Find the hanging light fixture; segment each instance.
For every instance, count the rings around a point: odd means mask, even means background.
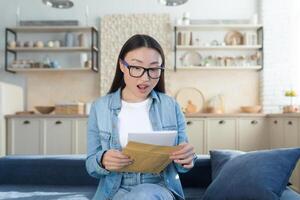
[[[73,7],[74,3],[70,0],[42,0],[44,4],[50,7],[62,9],[65,9]]]
[[[167,6],[176,6],[181,5],[187,2],[189,0],[158,0],[159,2],[160,3]]]

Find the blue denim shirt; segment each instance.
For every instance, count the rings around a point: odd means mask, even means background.
[[[122,177],[122,173],[110,171],[106,170],[100,163],[100,159],[105,151],[111,149],[115,149],[122,150],[119,139],[118,126],[118,115],[121,109],[121,89],[98,99],[92,104],[88,121],[88,142],[86,165],[87,170],[90,175],[101,180],[100,181],[98,187],[93,199],[102,200],[111,199],[120,187]],[[177,102],[172,98],[162,93],[153,90],[150,94],[150,98],[152,98],[149,114],[150,120],[154,131],[165,130],[175,130],[179,133],[176,139],[176,144],[187,142],[185,118]],[[178,199],[184,199],[184,195],[177,171],[178,172],[187,172],[188,169],[183,168],[180,164],[172,163],[167,166],[163,172],[165,185],[176,195]]]

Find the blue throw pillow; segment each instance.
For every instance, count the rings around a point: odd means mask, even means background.
[[[292,172],[300,156],[300,148],[288,148],[286,149],[280,149],[259,151],[255,151],[246,153],[237,151],[226,151],[220,150],[210,151],[212,166],[213,181],[212,182],[207,189],[202,199],[203,200],[277,200],[285,189]]]

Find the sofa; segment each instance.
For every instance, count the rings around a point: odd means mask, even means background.
[[[58,155],[53,156],[49,155],[45,156],[33,155],[13,155],[0,158],[0,200],[19,199],[27,200],[32,199],[41,199],[45,200],[62,199],[78,200],[85,199],[91,199],[96,189],[98,182],[99,181],[89,176],[85,168],[85,155]],[[206,189],[211,182],[211,170],[210,157],[207,155],[198,155],[194,168],[186,174],[180,174],[180,178],[184,189],[186,200],[200,200]],[[283,200],[300,200],[300,195],[288,187],[287,186],[280,199]]]

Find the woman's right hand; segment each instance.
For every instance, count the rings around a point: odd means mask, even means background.
[[[127,156],[123,154],[119,151],[114,149],[110,149],[105,152],[102,159],[102,167],[103,165],[105,169],[111,171],[118,170],[128,165],[132,164],[133,160],[131,159]]]

